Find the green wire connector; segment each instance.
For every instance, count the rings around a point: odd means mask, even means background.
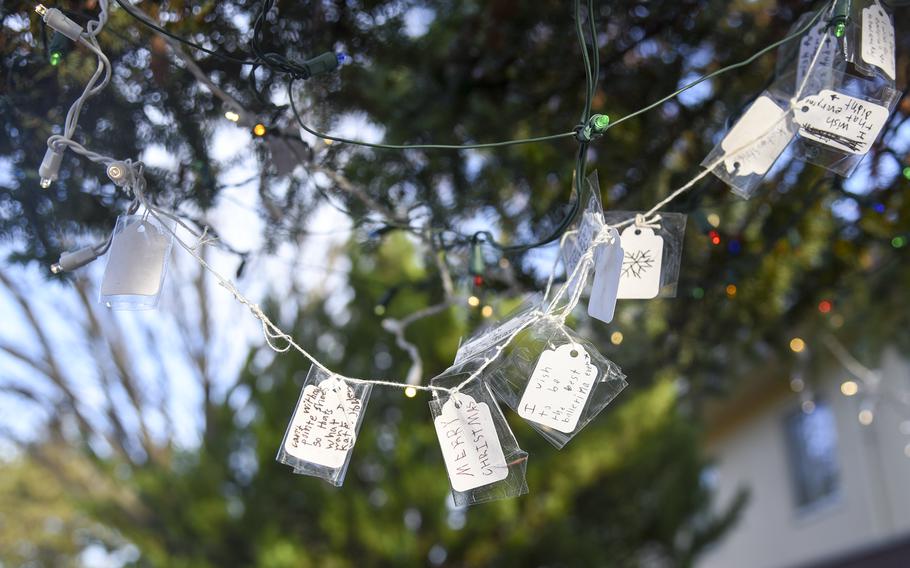
[[[470,274],[477,276],[483,276],[486,270],[486,263],[483,255],[482,244],[480,240],[475,240],[472,245],[469,270]]]
[[[51,66],[58,66],[69,51],[71,51],[73,44],[66,36],[59,32],[55,32],[51,39],[48,48],[49,55],[48,56],[49,62]]]
[[[851,9],[851,0],[837,0],[835,6],[833,15],[830,22],[834,29],[835,38],[841,38],[845,35],[847,24],[848,23]]]
[[[606,131],[610,124],[610,119],[608,115],[600,114],[591,115],[586,125],[579,125],[576,129],[576,138],[582,142],[589,142],[594,139],[601,137]]]

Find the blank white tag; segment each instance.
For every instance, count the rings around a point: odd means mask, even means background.
[[[745,176],[755,174],[763,175],[768,171],[792,139],[793,134],[790,130],[785,110],[781,108],[769,97],[760,96],[739,119],[722,140],[721,147],[725,153],[724,165],[728,173],[739,176]]]
[[[128,225],[119,233],[115,234],[110,249],[110,255],[103,278],[101,290],[101,296],[116,295],[135,295],[154,296],[159,293],[166,258],[170,242],[169,237],[160,233],[157,227],[148,221],[138,221]]]
[[[454,490],[462,492],[503,480],[508,476],[508,467],[488,405],[484,401],[478,404],[473,397],[462,393],[455,393],[443,404],[441,414],[435,418],[434,423],[449,477]]]
[[[864,62],[878,67],[889,77],[893,80],[896,78],[895,48],[895,29],[888,14],[878,1],[862,10],[862,29],[861,56]]]
[[[589,355],[581,345],[572,343],[561,345],[554,349],[545,350],[540,356],[519,403],[518,414],[523,418],[565,433],[572,433],[576,428],[598,374],[597,367],[591,364]]]
[[[617,296],[620,299],[648,299],[655,298],[660,290],[661,267],[664,242],[662,237],[655,235],[653,230],[649,228],[637,227],[633,225],[625,229],[621,235],[621,245],[624,253],[622,267]]]
[[[594,266],[595,274],[588,309],[588,315],[606,323],[610,323],[613,319],[623,260],[623,250],[620,244],[620,237],[614,228],[609,229],[613,241],[597,246],[594,257]]]
[[[861,155],[867,152],[888,119],[888,109],[875,103],[830,90],[825,90],[821,93],[803,98],[795,106],[795,120],[800,126],[799,132],[801,136],[827,145],[842,151]]]
[[[305,387],[293,417],[285,442],[285,451],[298,459],[331,468],[339,468],[344,465],[348,452],[352,450],[356,437],[356,426],[364,405],[349,385],[337,378],[323,380],[319,385],[309,385]]]
[[[828,22],[823,18],[801,39],[797,65],[796,82],[795,87],[799,93],[814,93],[834,85],[834,64],[837,53],[837,43],[828,30]],[[803,81],[811,64],[811,75],[804,85]],[[820,49],[819,44],[824,42]]]

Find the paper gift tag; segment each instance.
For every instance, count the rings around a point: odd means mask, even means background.
[[[584,408],[598,375],[597,367],[591,364],[590,357],[583,346],[573,343],[568,343],[555,348],[545,350],[540,356],[519,403],[518,414],[523,418],[565,433],[571,433],[576,429]]]
[[[127,225],[120,233],[115,234],[110,249],[110,255],[103,278],[101,290],[101,296],[118,295],[135,295],[154,296],[158,294],[161,285],[164,266],[170,243],[169,237],[161,233],[155,225],[145,220],[139,220]]]
[[[793,135],[790,130],[785,110],[780,107],[768,96],[760,96],[739,119],[722,140],[721,146],[725,154],[723,162],[727,172],[739,176],[745,176],[755,174],[763,175],[768,171],[790,142]]]
[[[895,32],[890,16],[879,2],[877,1],[862,10],[862,27],[861,56],[863,61],[879,68],[892,80],[896,79],[895,46]]]
[[[363,402],[356,395],[353,389],[341,379],[334,377],[320,382],[318,386],[312,385],[306,386],[296,408],[285,442],[285,451],[293,457],[309,462],[331,468],[339,468],[344,465],[348,452],[353,448],[356,437],[356,426],[363,408]]]
[[[887,121],[889,113],[887,108],[868,101],[830,90],[825,90],[818,94],[806,97],[795,104],[795,120],[800,127],[799,134],[805,138],[819,142],[845,152],[862,155],[867,152]]]
[[[441,414],[433,420],[449,477],[454,490],[463,492],[508,478],[509,470],[491,414],[489,407],[485,402],[477,403],[473,397],[462,393],[455,393],[443,404]]]
[[[808,93],[815,93],[822,89],[833,87],[835,59],[838,55],[837,42],[828,30],[828,22],[823,18],[801,39],[797,65],[795,92]],[[804,83],[804,79],[811,66],[810,78]]]
[[[614,314],[623,260],[623,250],[620,244],[620,238],[615,229],[611,228],[609,230],[612,241],[597,246],[594,259],[595,274],[590,298],[588,306],[588,315],[606,323],[612,322]]]
[[[649,299],[654,298],[659,294],[664,241],[659,235],[655,235],[652,229],[644,227],[637,227],[633,225],[625,229],[621,235],[621,244],[623,252],[623,259],[617,297],[621,299]]]

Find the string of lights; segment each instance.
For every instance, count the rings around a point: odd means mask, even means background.
[[[579,0],[574,3],[575,27],[586,77],[585,102],[578,126],[571,131],[550,135],[481,143],[441,144],[396,144],[374,143],[338,136],[317,130],[304,122],[295,102],[294,87],[296,81],[312,76],[308,69],[301,68],[294,62],[279,54],[265,51],[261,45],[263,38],[263,21],[275,2],[267,1],[262,3],[256,17],[251,44],[256,60],[243,60],[225,55],[172,34],[120,0],[116,0],[130,16],[150,28],[195,49],[239,63],[266,67],[275,72],[288,75],[287,91],[291,110],[299,127],[306,132],[323,140],[385,150],[465,150],[488,149],[543,142],[574,137],[580,142],[574,170],[576,196],[580,195],[587,159],[588,144],[605,133],[609,128],[654,109],[705,81],[750,64],[763,55],[805,33],[817,22],[824,10],[819,10],[804,26],[743,60],[724,67],[694,80],[662,98],[612,122],[607,115],[591,115],[591,107],[599,76],[599,50],[595,20],[594,2],[588,2],[586,31],[583,25],[583,14]],[[567,212],[548,235],[534,242],[522,244],[502,244],[488,231],[480,231],[469,235],[446,229],[458,237],[445,248],[483,243],[506,253],[518,253],[548,245],[558,240],[579,213],[579,199],[570,200]],[[257,123],[258,135],[265,135],[266,129]],[[588,40],[593,44],[593,56],[588,53]]]
[[[199,244],[190,245],[173,233],[179,245],[198,261],[202,267],[214,275],[220,284],[231,292],[240,303],[248,307],[256,318],[262,322],[264,334],[269,345],[277,351],[283,352],[293,348],[313,363],[317,368],[351,383],[363,383],[400,388],[415,388],[419,390],[457,392],[467,384],[476,379],[485,368],[499,357],[503,350],[527,325],[542,318],[557,318],[564,320],[580,299],[582,286],[577,286],[569,293],[571,283],[577,278],[584,280],[592,268],[594,251],[597,246],[614,239],[606,229],[614,229],[627,223],[605,227],[589,244],[567,280],[560,288],[547,307],[538,313],[523,326],[518,327],[474,373],[454,388],[415,385],[380,379],[359,379],[342,376],[330,370],[298,344],[267,317],[260,308],[243,296],[230,280],[219,274],[200,256],[197,250],[200,244],[205,244],[205,230],[200,236],[184,224],[174,215],[149,202],[144,192],[145,185],[143,167],[140,162],[118,161],[93,153],[78,145],[70,145],[74,150],[90,159],[107,165],[109,177],[133,195],[135,200],[155,218],[166,217],[176,220],[181,227],[189,231],[199,239]],[[591,69],[592,62],[588,54],[581,20],[580,0],[576,0],[576,29],[582,44],[583,59],[591,81],[586,87],[586,95],[592,95],[596,87],[597,72]],[[645,217],[650,216],[693,187],[720,163],[721,159],[704,170],[649,210]],[[587,144],[591,141],[583,135],[578,138],[580,150],[576,163],[576,187],[580,196],[581,178],[584,172]],[[777,126],[783,116],[763,133],[731,152],[733,154],[753,144]],[[586,96],[586,103],[581,116],[590,118],[590,96]],[[819,46],[809,66],[809,72],[814,67],[822,50]],[[588,30],[592,37],[597,37],[592,18]],[[797,92],[796,100],[805,85],[805,80]],[[276,345],[275,340],[286,342],[283,346]],[[107,1],[102,1],[102,9],[106,10]],[[816,21],[820,16],[820,11],[811,22]],[[559,305],[563,298],[567,300],[565,305]],[[289,82],[291,86],[296,78],[292,77]]]

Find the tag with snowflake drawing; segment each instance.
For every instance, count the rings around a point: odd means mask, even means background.
[[[652,229],[633,225],[623,231],[620,238],[622,248],[624,254],[617,298],[622,299],[651,299],[656,297],[660,290],[660,280],[664,241],[659,235],[655,235]]]

